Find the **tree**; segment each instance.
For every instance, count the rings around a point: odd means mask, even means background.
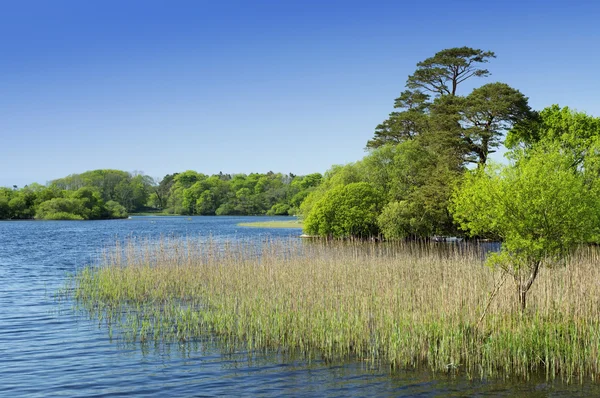
[[[466,160],[481,165],[485,164],[489,154],[494,152],[494,148],[501,146],[503,134],[515,124],[532,117],[532,112],[528,104],[528,99],[519,91],[503,83],[490,83],[475,89],[466,97],[458,99],[458,113],[460,117],[459,122],[462,128],[462,138],[467,149]]]
[[[105,212],[104,217],[107,218],[127,218],[128,214],[126,208],[117,202],[115,201],[108,201],[105,205]]]
[[[376,148],[389,143],[401,143],[407,140],[414,138],[427,129],[428,123],[428,117],[427,113],[429,105],[429,95],[423,93],[419,91],[414,91],[406,90],[395,101],[394,108],[399,109],[405,109],[402,111],[392,112],[387,119],[376,127],[375,131],[374,138],[367,142],[367,148]]]
[[[290,207],[288,204],[282,203],[279,203],[275,204],[268,210],[266,214],[269,215],[288,215],[289,213]]]
[[[388,192],[389,202],[378,219],[378,223],[384,236],[389,239],[394,239],[408,237],[427,237],[433,234],[444,235],[452,234],[455,229],[448,209],[448,205],[454,184],[460,177],[463,171],[461,164],[455,159],[451,159],[443,148],[438,148],[432,145],[422,143],[423,137],[406,142],[395,147],[393,160],[386,166],[382,166],[377,169],[387,169],[389,182],[382,187]],[[377,153],[373,152],[368,158]],[[382,147],[378,151],[386,149]]]
[[[586,170],[573,167],[573,154],[564,151],[557,145],[538,145],[527,153],[520,151],[514,154],[514,163],[505,167],[485,167],[468,173],[459,189],[452,196],[451,210],[460,227],[472,236],[492,235],[501,238],[502,246],[500,253],[488,257],[488,264],[499,266],[512,276],[516,285],[520,311],[525,312],[527,294],[537,276],[541,266],[550,264],[564,256],[578,244],[589,241],[597,232],[600,219],[600,200],[597,179],[586,179]]]
[[[475,89],[468,96],[458,96],[457,87],[471,77],[486,77],[491,73],[486,69],[479,68],[479,64],[486,63],[495,56],[493,52],[465,47],[442,50],[424,61],[418,63],[416,72],[409,77],[406,86],[410,89],[405,91],[395,101],[394,107],[401,110],[391,113],[387,119],[376,127],[374,137],[366,143],[368,149],[377,148],[387,144],[398,144],[426,136],[420,143],[432,146],[432,150],[445,152],[448,159],[455,157],[465,163],[485,164],[490,153],[502,143],[503,133],[515,125],[535,116],[529,107],[527,98],[517,90],[503,83],[490,83]]]
[[[478,64],[487,63],[490,58],[495,58],[494,52],[465,47],[447,49],[440,51],[433,56],[417,64],[417,69],[413,75],[409,76],[407,83],[407,87],[414,90],[424,90],[440,96],[447,95],[456,95],[458,85],[472,77],[485,77],[491,75],[487,69],[478,69]]]
[[[0,187],[0,220],[4,219],[8,219],[11,217],[11,213],[9,203],[14,192],[7,188]]]
[[[214,215],[218,207],[218,203],[215,199],[215,196],[213,192],[209,190],[206,190],[201,193],[199,197],[196,201],[196,210],[197,214],[204,215]]]
[[[35,211],[35,207],[36,195],[34,191],[25,186],[25,187],[19,190],[13,191],[13,192],[8,203],[10,218],[17,219],[28,219],[33,218]]]
[[[365,182],[365,178],[363,172],[360,162],[343,165],[333,165],[325,174],[322,182],[317,188],[310,192],[302,202],[300,206],[300,212],[303,217],[307,217],[316,203],[317,203],[326,195],[328,191],[336,187],[359,182]]]
[[[84,219],[101,219],[104,212],[104,202],[98,190],[90,187],[84,187],[79,189],[71,194],[71,198],[80,200],[84,207]]]
[[[338,186],[330,190],[315,204],[305,221],[305,229],[307,233],[321,236],[338,238],[347,237],[357,237],[364,238],[378,235],[377,218],[383,204],[383,195],[366,182],[359,182]]]
[[[542,110],[529,119],[522,120],[518,123],[508,132],[505,145],[510,148],[522,147],[526,149],[531,147],[540,141],[557,143],[565,149],[570,151],[574,154],[576,163],[581,163],[591,147],[600,137],[600,118],[591,116],[584,113],[574,111],[567,107],[562,108],[556,104]]]
[[[435,99],[456,95],[458,85],[472,77],[486,77],[491,73],[486,69],[479,69],[476,65],[488,62],[490,58],[495,58],[495,53],[467,47],[443,49],[431,57],[417,64],[417,69],[413,75],[409,76],[406,85],[407,89],[394,101],[394,108],[399,110],[391,113],[387,119],[376,127],[374,137],[367,142],[367,148],[376,148],[389,143],[397,144],[416,137],[431,129],[430,117],[431,96],[425,92],[431,93]]]
[[[89,218],[89,213],[84,204],[83,200],[75,198],[54,198],[40,204],[37,209],[35,216],[36,219],[54,220],[84,220]]]
[[[174,178],[179,174],[175,173],[176,174],[168,174],[159,181],[158,179],[154,179],[151,185],[151,189],[152,193],[149,199],[152,203],[153,206],[161,210],[166,208],[167,206],[169,196],[171,187],[174,183]]]

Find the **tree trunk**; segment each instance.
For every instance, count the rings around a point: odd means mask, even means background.
[[[522,291],[520,288],[519,291],[519,305],[521,314],[524,314],[526,309],[526,299],[527,291]]]
[[[519,307],[522,315],[524,314],[526,309],[526,297],[528,292],[536,278],[542,261],[535,261],[532,265],[530,269],[530,274],[527,280],[523,280],[520,276],[517,283],[518,295]]]

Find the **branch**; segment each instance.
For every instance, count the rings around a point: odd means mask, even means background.
[[[474,71],[474,72],[460,79],[457,79],[457,83],[461,83],[468,79],[476,74],[476,71]]]
[[[509,275],[508,272],[504,271],[502,278],[500,282],[495,288],[490,297],[486,306],[475,327],[478,328],[486,315],[493,300],[506,280],[507,276]]]
[[[540,266],[541,261],[536,261],[536,262],[525,287],[524,293],[525,292],[527,292],[530,288],[537,276]]]

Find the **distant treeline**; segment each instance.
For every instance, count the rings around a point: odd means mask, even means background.
[[[297,214],[300,205],[305,198],[321,183],[322,175],[318,173],[311,174],[304,176],[287,175],[271,172],[264,174],[253,173],[248,175],[244,174],[237,174],[233,175],[220,173],[210,176],[192,171],[187,171],[182,173],[167,175],[155,186],[149,196],[148,205],[153,208],[162,209],[168,213],[190,215],[289,215]]]
[[[319,173],[302,176],[269,172],[265,174],[221,174],[210,176],[192,171],[170,174],[159,181],[148,176],[118,170],[102,169],[72,175],[52,181],[46,185],[31,184],[22,188],[0,188],[0,219],[98,219],[125,218],[130,212],[159,211],[171,214],[192,215],[279,215],[296,214],[303,199],[320,184],[322,177]]]

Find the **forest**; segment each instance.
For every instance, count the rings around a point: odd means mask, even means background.
[[[304,198],[320,184],[323,175],[316,173],[305,176],[285,175],[271,172],[264,174],[221,174],[210,176],[193,171],[170,174],[160,180],[138,173],[134,174],[120,170],[100,169],[72,175],[52,181],[45,185],[31,184],[22,188],[0,188],[0,219],[55,219],[86,220],[116,218],[125,218],[130,213],[150,211],[166,214],[191,215],[294,215],[298,213],[300,205]]]

